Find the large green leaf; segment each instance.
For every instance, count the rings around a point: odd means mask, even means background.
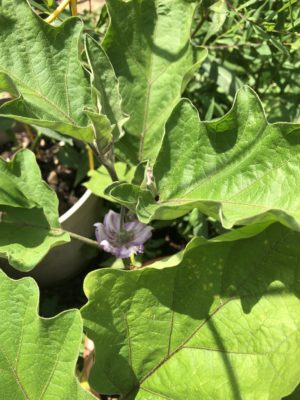
[[[1,315],[0,332],[0,368],[1,372],[0,387],[0,398],[4,400],[19,400],[24,399],[29,400],[71,399],[82,400],[95,399],[92,395],[83,390],[76,379],[74,373],[82,336],[82,322],[78,310],[67,311],[52,319],[42,319],[37,315],[38,303],[38,287],[32,278],[26,278],[18,281],[10,280],[0,269],[0,311]]]
[[[300,204],[298,200],[300,193],[300,125],[291,123],[268,124],[260,102],[255,93],[249,88],[245,87],[239,91],[231,111],[222,118],[208,122],[201,122],[197,112],[187,99],[180,101],[168,121],[162,146],[153,169],[159,198],[156,202],[151,194],[147,191],[125,185],[116,188],[110,193],[122,202],[123,192],[136,192],[137,208],[140,219],[145,222],[154,219],[172,219],[180,216],[197,207],[204,213],[221,221],[224,227],[229,228],[233,226],[265,221],[270,222],[278,220],[293,229],[300,230]]]
[[[91,377],[91,383],[100,391],[107,393],[120,392],[124,399],[156,400],[161,399],[180,400],[186,398],[190,400],[222,400],[226,399],[245,400],[279,400],[293,391],[299,381],[300,371],[299,357],[300,323],[300,273],[299,234],[276,223],[256,237],[239,241],[214,243],[196,239],[186,252],[182,261],[179,265],[166,268],[159,262],[150,267],[134,271],[100,270],[90,273],[85,282],[85,291],[89,301],[82,311],[86,331],[96,345],[96,360]],[[176,259],[171,265],[177,265]]]
[[[193,52],[190,43],[190,29],[196,2],[184,0],[145,0],[135,1],[107,0],[107,4],[111,19],[111,25],[104,41],[104,46],[119,78],[124,111],[131,116],[126,126],[127,133],[119,144],[123,154],[135,163],[139,160],[154,159],[158,151],[163,133],[163,127],[173,108],[179,99],[183,89],[207,54],[203,51]]]
[[[87,116],[83,111],[84,106],[92,106],[91,91],[89,81],[85,76],[79,60],[79,41],[82,28],[82,24],[77,18],[70,18],[59,27],[51,26],[38,17],[30,8],[26,0],[0,0],[0,75],[1,89],[8,91],[15,96],[19,93],[19,97],[3,105],[0,109],[0,114],[6,117],[13,118],[23,122],[50,128],[88,142],[92,141],[94,136],[92,127]],[[7,87],[2,86],[5,79]],[[12,89],[12,80],[15,86]]]
[[[42,180],[40,171],[35,159],[34,154],[28,150],[24,150],[17,153],[11,162],[7,162],[0,158],[0,253],[6,253],[10,264],[17,269],[23,271],[29,271],[46,255],[50,248],[56,245],[64,243],[69,241],[69,235],[63,232],[60,228],[58,212],[58,200],[54,191]]]

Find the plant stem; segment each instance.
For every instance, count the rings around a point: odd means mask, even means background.
[[[95,169],[94,160],[94,154],[90,146],[87,146],[87,151],[88,159],[89,169],[90,171]]]
[[[36,147],[41,138],[42,135],[38,132],[37,132],[36,136],[32,142],[30,146],[30,150],[34,152],[35,152]]]
[[[63,0],[61,4],[53,11],[53,13],[48,16],[45,20],[48,23],[50,23],[54,21],[63,11],[67,6],[69,4],[70,0]]]
[[[97,247],[99,250],[99,245],[97,241],[90,239],[80,235],[73,232],[72,232],[65,230],[62,229],[62,231],[69,234],[72,239],[78,240],[93,247]]]
[[[126,259],[123,259],[124,270],[130,270],[131,264],[131,262],[129,258],[124,258]]]
[[[108,172],[113,182],[119,181],[119,179],[115,170],[113,163],[112,163],[108,161],[102,161],[102,162],[104,166]]]
[[[96,157],[100,162],[105,167],[109,174],[113,182],[119,181],[115,168],[112,162],[101,155],[100,150],[99,152],[97,148],[95,145],[91,144],[90,143],[90,147],[93,151]]]
[[[74,16],[78,15],[77,14],[77,0],[70,0],[71,15]]]

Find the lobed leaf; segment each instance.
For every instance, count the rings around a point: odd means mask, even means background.
[[[37,313],[38,305],[38,287],[32,278],[26,278],[18,281],[10,280],[0,269],[0,311],[1,315],[0,332],[0,368],[1,372],[0,389],[0,399],[38,399],[43,400],[58,399],[91,400],[96,398],[82,389],[75,377],[74,373],[82,336],[82,321],[78,310],[67,311],[51,319],[40,318]]]
[[[90,143],[94,136],[92,127],[87,116],[83,111],[83,107],[92,107],[92,101],[90,85],[82,68],[79,57],[79,43],[82,27],[82,23],[76,18],[70,18],[58,27],[51,26],[36,15],[31,9],[26,0],[1,0],[0,5],[0,43],[0,88],[9,92],[16,98],[0,107],[0,115],[20,121],[52,129]],[[7,81],[4,88],[3,81]]]
[[[17,152],[12,161],[7,162],[0,158],[0,253],[4,253],[8,256],[9,262],[12,266],[21,271],[29,271],[45,256],[51,247],[70,241],[69,236],[60,229],[58,210],[58,200],[54,191],[42,180],[40,170],[36,162],[34,154],[29,149]]]
[[[186,85],[206,56],[205,50],[193,51],[190,42],[190,30],[194,12],[197,2],[185,0],[147,0],[135,1],[107,0],[107,4],[111,20],[111,24],[103,44],[119,79],[124,111],[131,117],[125,126],[127,133],[118,145],[123,157],[129,158],[132,163],[149,159],[153,161],[159,149],[165,123]]]
[[[137,213],[143,222],[148,222],[154,219],[173,219],[185,214],[195,207],[205,214],[221,221],[225,228],[230,228],[234,225],[244,225],[256,223],[270,224],[276,220],[293,229],[300,230],[300,208],[298,200],[300,177],[300,125],[295,123],[282,123],[268,124],[261,104],[256,94],[249,87],[244,87],[238,93],[232,109],[223,117],[217,120],[201,122],[197,111],[188,100],[183,100],[178,103],[167,123],[163,143],[153,169],[159,200],[155,201],[150,192],[132,186],[120,185],[111,191],[111,196],[120,202],[124,201],[122,192],[136,192]]]
[[[195,239],[182,256],[169,260],[165,263],[158,262],[151,267],[133,271],[99,270],[89,274],[85,282],[85,292],[89,300],[82,310],[84,325],[88,335],[96,344],[96,359],[91,376],[91,384],[102,393],[120,393],[123,399],[138,399],[149,400],[166,399],[179,400],[184,398],[210,400],[234,399],[239,400],[279,400],[293,391],[299,382],[300,294],[299,234],[278,224],[274,224],[262,233],[252,238],[230,242],[208,242],[203,239]]]

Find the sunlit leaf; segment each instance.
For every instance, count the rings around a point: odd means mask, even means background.
[[[149,191],[132,189],[137,193],[137,210],[142,221],[146,222],[153,219],[173,219],[186,213],[195,207],[204,213],[222,222],[224,227],[229,228],[235,225],[243,225],[266,221],[270,223],[277,220],[293,229],[300,230],[300,206],[298,201],[300,182],[300,125],[291,123],[268,124],[260,102],[255,93],[246,87],[239,91],[231,111],[222,118],[208,122],[201,122],[196,109],[186,100],[182,100],[174,110],[166,126],[166,130],[162,146],[153,170],[159,198],[156,202]],[[128,187],[122,185],[112,190],[112,196],[122,202],[123,191],[128,192]]]
[[[69,241],[69,235],[63,232],[60,228],[58,210],[58,200],[54,191],[42,180],[40,170],[36,162],[34,154],[28,150],[17,152],[12,161],[7,162],[0,158],[0,253],[6,253],[10,264],[17,269],[23,271],[29,271],[45,256],[51,247],[64,243]]]
[[[112,181],[106,169],[102,166],[97,169],[89,171],[88,175],[90,177],[89,181],[85,182],[84,186],[90,190],[95,194],[100,197],[105,198],[113,201],[113,199],[104,192],[106,188],[111,185]],[[125,163],[115,162],[115,168],[116,172],[120,181],[130,181],[133,176],[133,169],[129,169]]]
[[[158,151],[163,133],[163,127],[173,108],[179,99],[182,91],[207,54],[205,51],[193,51],[190,42],[190,30],[196,2],[184,0],[149,0],[133,1],[109,0],[106,2],[111,18],[111,24],[103,44],[119,78],[124,110],[130,117],[129,121],[125,125],[127,133],[119,144],[123,156],[135,163],[137,160],[154,159]]]
[[[82,28],[82,24],[77,18],[70,18],[59,27],[52,27],[36,15],[30,8],[26,0],[1,0],[0,5],[0,75],[7,75],[14,85],[13,91],[11,83],[7,88],[0,86],[2,90],[9,91],[16,99],[3,105],[0,109],[0,114],[26,123],[31,123],[42,127],[46,127],[88,142],[93,140],[93,130],[87,116],[83,111],[84,107],[92,106],[91,91],[89,81],[85,75],[79,59],[79,41]]]
[[[0,311],[1,315],[0,332],[0,368],[1,372],[0,387],[0,399],[36,399],[45,400],[56,399],[93,400],[93,396],[82,389],[75,377],[75,368],[82,336],[82,322],[79,312],[75,310],[65,312],[51,319],[42,319],[37,315],[39,293],[38,288],[33,279],[28,278],[17,281],[11,280],[0,269]]]
[[[300,294],[299,234],[276,223],[256,237],[232,242],[207,242],[203,239],[195,239],[181,258],[169,260],[169,265],[158,262],[151,267],[133,271],[104,270],[92,271],[85,280],[85,291],[89,301],[82,311],[85,329],[96,346],[96,361],[92,371],[91,384],[101,392],[122,394],[122,399],[156,400],[161,399],[185,399],[217,400],[232,399],[239,400],[266,399],[279,400],[292,392],[299,382]]]

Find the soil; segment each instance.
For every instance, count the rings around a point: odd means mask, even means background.
[[[57,155],[62,145],[62,143],[54,141],[48,138],[42,137],[35,146],[34,151],[36,155],[36,159],[41,171],[42,177],[55,191],[59,200],[59,214],[61,215],[73,206],[84,193],[86,189],[80,184],[74,187],[74,184],[76,176],[76,170],[61,164]],[[6,160],[10,160],[16,151],[22,148],[30,148],[35,137],[33,132],[20,129],[15,134],[15,141],[11,140],[6,143],[0,145],[0,156]]]

